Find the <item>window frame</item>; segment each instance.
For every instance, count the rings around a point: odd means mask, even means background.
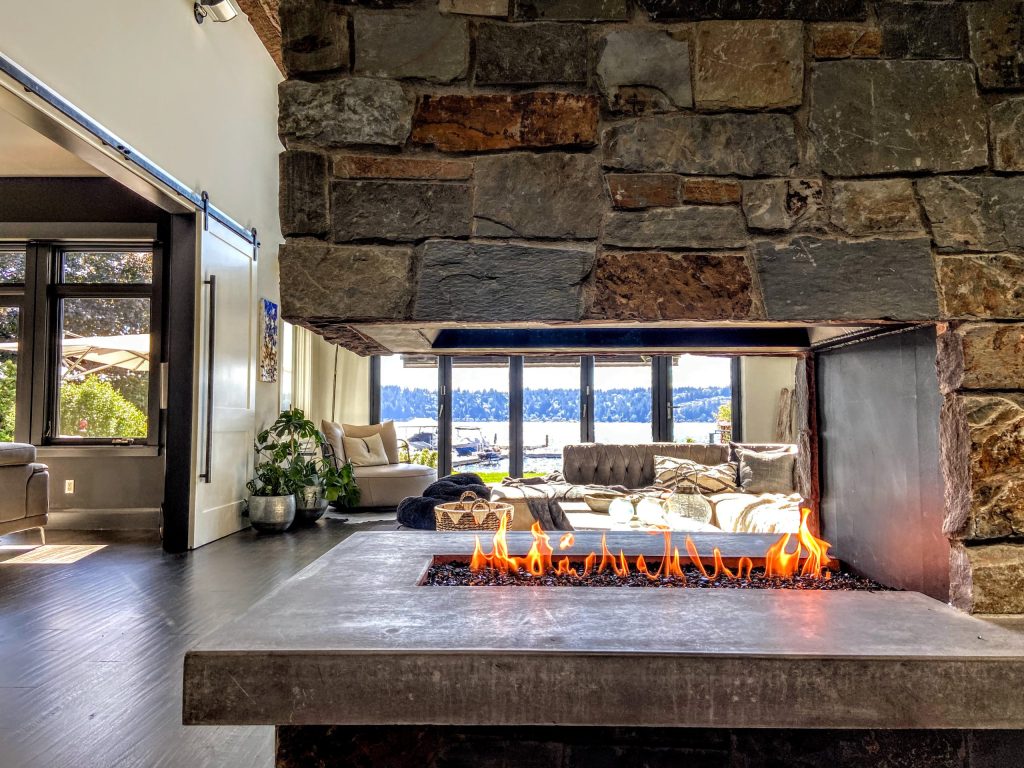
[[[29,315],[26,309],[27,286],[30,267],[30,244],[23,242],[0,242],[0,253],[22,253],[25,258],[25,269],[22,282],[0,284],[0,308],[18,308],[17,361],[17,378],[15,388],[15,411],[14,440],[20,442],[27,442],[27,424],[30,417],[31,397],[31,366],[25,363],[29,332]]]
[[[651,413],[652,442],[674,442],[674,416],[672,406],[672,358],[685,352],[669,355],[650,355],[652,408]],[[523,395],[524,355],[503,355],[499,352],[493,355],[509,359],[509,476],[521,476],[523,465]],[[451,473],[452,413],[452,382],[453,356],[438,356],[437,414],[438,434],[438,473],[442,475]],[[596,356],[580,354],[580,442],[594,442],[594,388]],[[730,367],[733,441],[742,438],[740,355],[730,355]],[[380,422],[382,412],[381,356],[372,356],[369,377],[371,423]]]
[[[40,254],[36,265],[37,301],[42,297],[43,307],[45,362],[40,368],[42,381],[37,377],[38,392],[44,392],[45,404],[38,427],[39,444],[45,446],[75,447],[102,446],[159,446],[160,426],[160,384],[159,375],[162,333],[162,295],[163,253],[159,242],[152,240],[119,241],[112,239],[99,242],[59,241],[46,244],[47,253]],[[145,438],[89,437],[59,437],[54,434],[59,423],[61,339],[63,324],[62,308],[65,299],[85,299],[90,298],[112,299],[139,298],[149,299],[150,357],[147,408],[147,434]],[[63,278],[64,254],[76,251],[86,251],[90,253],[111,253],[137,251],[151,252],[153,259],[151,283],[64,283]]]

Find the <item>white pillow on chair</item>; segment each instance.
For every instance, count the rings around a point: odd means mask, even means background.
[[[343,442],[347,459],[356,467],[380,466],[390,464],[380,434],[373,434],[366,437],[354,437],[344,436]]]
[[[376,434],[380,434],[387,459],[386,463],[395,464],[399,463],[399,454],[397,432],[393,421],[387,421],[382,423],[365,426],[345,424],[340,425],[344,436],[361,438]]]

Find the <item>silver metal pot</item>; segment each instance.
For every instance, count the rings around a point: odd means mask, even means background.
[[[296,512],[294,526],[314,523],[322,517],[328,507],[329,503],[320,496],[321,490],[319,485],[310,485],[304,487],[295,494],[296,502]]]
[[[283,496],[249,496],[249,515],[251,525],[257,530],[263,532],[278,532],[286,530],[294,521],[296,513],[296,498],[292,494]]]

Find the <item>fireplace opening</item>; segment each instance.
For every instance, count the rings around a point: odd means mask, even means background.
[[[477,534],[472,557],[467,561],[454,556],[434,556],[421,584],[433,586],[613,587],[782,589],[801,590],[886,590],[881,584],[843,569],[830,554],[831,545],[813,534],[807,525],[812,510],[806,507],[801,510],[801,523],[796,535],[785,533],[759,552],[758,543],[741,538],[727,543],[725,554],[720,546],[701,547],[690,534],[685,536],[681,552],[678,537],[674,543],[671,529],[659,532],[664,544],[660,555],[629,552],[622,546],[609,548],[606,534],[601,535],[599,548],[587,549],[597,541],[594,535],[578,542],[575,533],[563,533],[553,544],[553,537],[535,522],[531,529],[532,543],[524,555],[511,554],[505,517],[491,540],[488,552]]]

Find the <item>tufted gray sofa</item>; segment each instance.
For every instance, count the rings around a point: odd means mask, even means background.
[[[729,460],[729,446],[721,444],[671,443],[629,444],[620,445],[587,443],[567,445],[563,450],[563,473],[567,482],[580,485],[624,486],[628,488],[643,488],[654,484],[654,456],[660,456],[687,459],[708,465],[716,465]]]

